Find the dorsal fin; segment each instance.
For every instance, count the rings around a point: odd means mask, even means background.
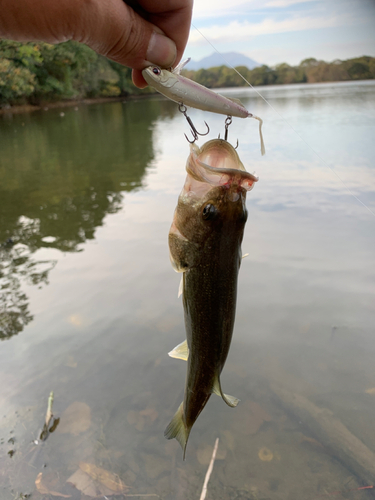
[[[175,74],[179,75],[181,71],[184,67],[186,65],[190,62],[191,58],[187,58],[179,63],[174,69],[173,67],[172,73]]]

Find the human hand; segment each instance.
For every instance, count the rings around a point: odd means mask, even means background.
[[[71,40],[75,40],[86,44],[100,54],[133,69],[133,83],[141,89],[147,85],[141,74],[141,70],[153,63],[167,69],[180,61],[187,42],[191,20],[193,0],[129,0],[125,3],[121,0],[0,0],[0,37],[21,41],[43,41],[51,43],[59,43]]]

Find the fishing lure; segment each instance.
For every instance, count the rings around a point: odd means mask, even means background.
[[[244,106],[239,99],[234,99],[228,98],[209,89],[181,75],[180,73],[183,67],[191,60],[189,58],[170,71],[156,66],[151,66],[146,68],[142,71],[142,75],[150,86],[166,97],[180,105],[180,110],[188,120],[193,132],[194,139],[197,139],[195,133],[199,135],[207,135],[198,133],[186,114],[186,106],[188,106],[202,110],[225,115],[229,117],[233,116],[243,118],[251,117],[259,121],[259,129],[261,145],[261,154],[265,155],[265,148],[262,133],[262,119],[249,112]]]

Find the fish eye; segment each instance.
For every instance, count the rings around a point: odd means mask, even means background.
[[[217,209],[213,204],[209,203],[206,205],[205,205],[202,211],[202,216],[204,220],[212,220],[217,215],[218,211]]]
[[[153,73],[158,76],[161,74],[161,70],[160,68],[155,66],[155,67],[152,68]]]

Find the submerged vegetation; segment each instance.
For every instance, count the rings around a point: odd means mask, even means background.
[[[42,103],[65,100],[105,97],[119,97],[151,91],[146,89],[141,91],[132,84],[130,69],[97,54],[85,45],[72,41],[54,45],[38,42],[23,43],[5,40],[0,40],[0,108],[10,105],[25,104],[38,105]],[[312,58],[306,59],[297,66],[290,66],[286,62],[273,67],[264,65],[251,70],[244,66],[236,68],[253,86],[260,85],[371,79],[375,78],[375,58],[365,56],[344,61],[338,60],[329,63]],[[223,66],[195,71],[185,70],[184,75],[210,88],[244,86],[244,80],[230,68]]]

